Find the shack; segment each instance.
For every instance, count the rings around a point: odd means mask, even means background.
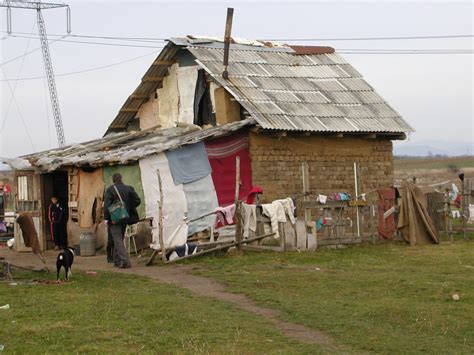
[[[75,244],[81,231],[90,230],[97,234],[106,235],[101,225],[103,192],[115,170],[121,172],[125,182],[134,185],[143,201],[139,211],[140,217],[151,226],[153,247],[158,242],[157,215],[160,200],[158,172],[162,181],[164,224],[163,234],[166,246],[183,244],[188,236],[214,225],[215,215],[189,223],[196,217],[233,203],[235,187],[235,158],[240,158],[240,199],[245,198],[256,184],[263,188],[262,203],[290,196],[296,198],[297,215],[302,216],[302,162],[307,164],[308,183],[320,194],[354,191],[354,162],[362,176],[360,191],[368,191],[393,185],[393,166],[392,141],[403,139],[413,130],[388,103],[363,79],[361,74],[330,47],[289,45],[251,40],[233,39],[229,55],[228,76],[223,77],[224,44],[221,38],[188,36],[170,39],[121,108],[101,139],[38,153],[6,161],[16,170],[15,189],[17,211],[29,211],[34,214],[43,249],[49,237],[46,208],[49,198],[55,193],[68,208],[69,241]]]

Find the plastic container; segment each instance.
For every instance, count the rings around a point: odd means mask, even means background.
[[[86,232],[81,234],[80,239],[80,255],[83,256],[94,256],[96,252],[96,239],[93,235],[93,234],[89,232]]]

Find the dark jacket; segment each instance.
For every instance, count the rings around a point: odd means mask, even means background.
[[[123,201],[128,212],[130,217],[125,223],[128,224],[133,224],[138,222],[139,218],[138,213],[136,208],[140,205],[141,201],[138,195],[132,186],[126,185],[122,183],[118,183],[120,184],[115,184],[120,194]],[[109,207],[115,202],[119,200],[119,198],[114,188],[114,185],[110,185],[107,189],[105,193],[104,204],[104,218],[108,221],[112,220],[111,219],[109,211]]]

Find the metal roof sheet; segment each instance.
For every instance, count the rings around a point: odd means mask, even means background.
[[[263,128],[272,129],[348,132],[373,132],[377,130],[381,132],[403,133],[414,131],[374,90],[362,77],[359,72],[336,53],[320,52],[302,52],[298,54],[289,46],[256,41],[238,40],[231,44],[228,69],[229,79],[225,81],[222,77],[223,44],[219,38],[197,38],[172,38],[145,74],[140,84],[126,101],[107,131],[123,130],[136,115],[139,108],[157,88],[175,57],[178,49],[186,48],[195,58],[197,63],[207,71],[218,83],[226,88],[256,120]]]
[[[222,58],[223,52],[215,49],[189,47],[190,52],[195,56],[198,63],[220,84],[227,88],[249,112],[263,128],[269,129],[329,132],[376,132],[403,133],[412,131],[411,127],[384,101],[362,77],[360,73],[336,53],[325,54],[295,55],[287,51],[261,51],[260,47],[254,51],[251,46],[246,50],[231,50],[228,69],[229,81],[222,78]]]

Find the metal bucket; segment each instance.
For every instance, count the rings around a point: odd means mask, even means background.
[[[80,239],[80,252],[81,256],[94,256],[96,252],[96,239],[93,235],[93,234],[89,232],[86,232],[81,234]]]

